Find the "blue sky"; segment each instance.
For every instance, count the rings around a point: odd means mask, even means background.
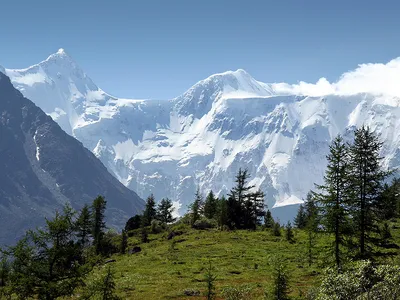
[[[322,76],[333,82],[344,72],[353,69],[360,63],[377,62],[386,62],[400,55],[400,16],[400,3],[393,1],[354,0],[350,1],[305,1],[295,0],[257,1],[187,0],[105,1],[77,0],[73,1],[27,0],[21,1],[5,0],[0,2],[1,24],[0,64],[8,68],[21,68],[37,63],[60,48],[64,48],[102,89],[115,96],[124,97],[165,99],[178,96],[196,82],[214,73],[243,68],[257,79],[266,82],[282,82],[295,83],[301,80],[315,83]]]

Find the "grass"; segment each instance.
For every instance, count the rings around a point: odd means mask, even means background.
[[[325,267],[333,262],[333,256],[329,254],[332,237],[319,233],[313,253],[314,257],[313,262],[310,267],[307,258],[307,236],[305,231],[295,230],[295,243],[286,242],[282,229],[282,237],[274,237],[271,230],[244,231],[194,230],[186,227],[183,234],[167,241],[167,232],[149,235],[150,243],[141,243],[139,233],[129,239],[129,248],[140,246],[143,250],[137,254],[115,255],[111,257],[117,261],[112,264],[115,274],[115,281],[118,295],[125,299],[204,299],[204,294],[206,287],[205,274],[211,260],[216,277],[216,283],[217,299],[223,299],[222,290],[227,287],[249,287],[251,291],[251,296],[245,299],[264,299],[265,291],[270,288],[273,280],[273,260],[278,258],[285,263],[290,278],[291,296],[298,297],[306,294],[311,287],[317,284]],[[394,223],[390,226],[396,228],[391,230],[395,240],[400,241],[400,223]],[[183,293],[187,290],[200,291],[200,296],[187,296]],[[98,275],[106,266],[102,266],[96,269],[92,276]],[[399,250],[391,250],[384,251],[399,255]],[[388,256],[383,255],[377,259],[388,260]]]

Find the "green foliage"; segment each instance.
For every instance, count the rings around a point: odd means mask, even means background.
[[[273,226],[273,235],[277,237],[281,236],[281,227],[279,223],[280,222],[275,222]]]
[[[77,234],[77,236],[79,240],[80,245],[84,248],[88,245],[92,232],[92,227],[93,229],[91,215],[89,207],[86,203],[81,210],[80,214],[75,223]]]
[[[386,183],[384,184],[382,193],[381,193],[379,202],[380,206],[380,212],[379,217],[383,220],[389,220],[398,217],[400,212],[399,210],[400,200],[400,179],[393,179],[390,185]]]
[[[228,226],[228,203],[224,195],[222,197],[218,199],[217,206],[217,221],[218,225],[221,229],[225,226]]]
[[[143,221],[145,226],[150,226],[151,222],[155,219],[157,214],[156,207],[155,199],[153,194],[151,194],[147,199],[145,209],[143,213]]]
[[[267,210],[265,215],[264,218],[264,227],[267,228],[273,228],[275,223],[275,222],[270,211],[271,210]]]
[[[192,227],[196,229],[200,229],[201,230],[213,228],[217,227],[217,225],[216,221],[212,219],[208,219],[204,217],[202,217],[194,223]]]
[[[91,265],[83,263],[81,245],[76,242],[75,230],[73,222],[74,213],[69,206],[65,206],[63,213],[57,212],[53,220],[46,220],[46,225],[43,230],[29,231],[23,239],[18,242],[16,246],[9,248],[9,253],[13,258],[10,279],[13,292],[20,298],[24,299],[35,296],[40,299],[53,299],[60,297],[72,295],[75,289],[81,286],[85,275],[90,271]]]
[[[369,127],[363,126],[355,131],[354,141],[349,150],[350,161],[349,166],[349,193],[351,198],[350,205],[350,210],[358,237],[359,257],[364,258],[372,254],[372,246],[377,244],[374,236],[377,232],[377,228],[376,224],[379,220],[381,206],[380,201],[384,180],[389,176],[390,172],[384,171],[381,165],[382,157],[380,157],[380,152],[382,145],[377,136],[371,131]]]
[[[170,199],[166,198],[165,198],[161,200],[162,201],[158,204],[157,211],[157,219],[162,222],[166,224],[174,222],[176,220],[172,215],[173,210],[174,210],[172,201]]]
[[[200,219],[202,211],[203,203],[203,199],[201,194],[199,188],[198,188],[195,195],[195,199],[194,201],[190,206],[191,224],[192,226]]]
[[[144,243],[148,243],[149,241],[148,236],[148,232],[146,227],[144,226],[142,226],[141,229],[141,242]]]
[[[388,245],[390,241],[392,238],[392,236],[389,225],[387,222],[385,222],[380,229],[380,233],[381,241],[383,245]]]
[[[87,283],[85,289],[82,294],[80,298],[84,300],[96,299],[107,300],[119,300],[121,299],[116,293],[115,275],[113,270],[109,266],[101,276]]]
[[[216,299],[215,282],[215,281],[217,277],[214,273],[214,269],[210,260],[205,276],[206,288],[206,295],[207,300],[212,300]]]
[[[294,223],[297,228],[302,229],[306,227],[307,223],[307,214],[303,204],[300,204],[297,214],[295,218]]]
[[[244,286],[235,286],[227,287],[223,288],[222,293],[225,299],[228,300],[247,300],[252,299],[251,296],[252,291],[251,287],[247,285],[242,285]]]
[[[285,237],[288,242],[293,243],[294,241],[294,235],[291,223],[289,220],[285,228]]]
[[[239,169],[238,173],[236,176],[236,186],[232,188],[228,196],[227,209],[227,225],[232,229],[255,229],[257,225],[261,223],[261,218],[265,215],[264,194],[259,190],[255,192],[250,191],[256,187],[247,185],[250,175],[247,170]]]
[[[207,196],[205,200],[203,211],[205,217],[209,219],[211,219],[215,218],[217,214],[218,204],[218,200],[215,196],[212,190],[211,190]]]
[[[125,230],[122,230],[121,238],[120,251],[121,254],[125,254],[126,252],[126,250],[128,246],[128,238],[127,234]]]
[[[273,285],[270,292],[267,294],[268,299],[275,300],[288,300],[290,291],[289,286],[289,277],[287,273],[287,267],[281,258],[273,257],[271,261],[273,268]]]
[[[126,222],[125,229],[126,231],[130,231],[132,230],[139,229],[141,227],[142,221],[142,216],[140,215],[136,215],[132,217]]]
[[[326,273],[318,290],[316,299],[320,300],[363,299],[385,300],[388,299],[399,299],[400,295],[400,267],[396,265],[383,265],[375,266],[369,261],[358,261],[351,266],[348,270],[342,273],[338,273],[335,269],[327,269]]]
[[[104,235],[104,229],[106,228],[104,219],[105,219],[106,200],[101,196],[99,196],[93,201],[92,206],[92,223],[93,227],[92,231],[93,239],[93,245],[95,246],[96,254],[100,254],[102,251],[102,243]]]
[[[153,220],[151,224],[150,229],[151,233],[155,234],[160,233],[166,230],[167,228],[166,224],[161,222],[158,220]]]

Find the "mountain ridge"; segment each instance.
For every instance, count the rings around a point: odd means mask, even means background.
[[[24,231],[39,226],[43,225],[45,217],[53,216],[56,210],[60,210],[65,203],[69,203],[74,209],[80,209],[85,203],[89,204],[98,195],[104,195],[108,203],[107,224],[116,228],[122,228],[126,220],[143,209],[144,201],[138,197],[136,193],[126,188],[111,175],[100,161],[76,139],[62,131],[59,125],[54,121],[32,102],[23,96],[20,91],[16,90],[7,76],[0,72],[0,135],[1,139],[0,148],[0,210],[1,214],[0,225],[3,229],[0,235],[0,244],[11,243],[23,235]]]
[[[252,176],[251,183],[265,190],[268,206],[279,207],[302,202],[307,192],[322,180],[329,143],[337,133],[348,135],[352,128],[365,124],[370,125],[385,141],[386,166],[398,166],[400,161],[399,140],[395,133],[399,126],[397,120],[400,115],[396,90],[377,92],[382,81],[363,87],[359,84],[361,78],[375,78],[375,69],[382,70],[382,65],[360,65],[356,70],[345,73],[338,82],[330,83],[324,78],[314,84],[300,83],[293,85],[278,83],[265,84],[256,80],[243,70],[229,71],[213,75],[197,83],[180,96],[167,100],[141,100],[112,98],[96,86],[103,93],[92,101],[90,89],[84,90],[79,98],[83,106],[72,107],[72,111],[64,113],[69,118],[78,118],[77,126],[70,126],[70,132],[98,157],[115,177],[142,197],[154,192],[157,199],[168,197],[176,200],[182,214],[198,186],[204,194],[211,189],[218,194],[227,193],[233,184],[234,176],[239,168],[248,168]],[[26,94],[35,96],[46,83],[37,82],[36,86],[22,85],[17,81],[16,87]],[[71,88],[61,102],[74,102],[76,98]],[[400,64],[394,60],[383,66],[392,72]],[[54,74],[45,74],[55,82],[53,89],[59,89]],[[350,91],[351,80],[356,80],[354,91]],[[69,81],[76,85],[77,78],[72,76]],[[62,119],[55,119],[63,127]],[[45,111],[52,116],[52,111]]]

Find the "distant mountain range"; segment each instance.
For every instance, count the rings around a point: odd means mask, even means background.
[[[141,211],[144,206],[144,201],[134,192],[128,189],[112,176],[100,161],[77,140],[64,132],[57,123],[32,102],[23,96],[12,84],[7,76],[2,73],[4,69],[0,67],[0,229],[0,244],[12,243],[22,236],[25,230],[30,229],[43,225],[46,217],[53,216],[56,210],[60,210],[65,203],[70,203],[72,207],[78,210],[86,203],[90,203],[98,195],[104,195],[107,201],[107,222],[109,226],[121,228],[129,217]]]
[[[383,68],[399,73],[400,63],[398,59],[381,66],[361,65],[356,71],[345,73],[339,81],[331,84],[325,78],[313,85],[302,82],[292,85],[281,83],[268,84],[257,81],[242,69],[213,75],[197,83],[181,96],[165,101],[122,99],[111,96],[100,89],[65,51],[61,49],[41,63],[22,70],[5,69],[15,87],[53,118],[66,132],[75,137],[88,149],[94,153],[117,179],[143,198],[152,193],[159,199],[170,196],[184,212],[192,200],[197,186],[205,194],[211,189],[218,194],[227,193],[234,183],[234,177],[239,168],[247,168],[252,176],[250,181],[265,192],[269,207],[280,207],[302,202],[307,192],[322,180],[330,141],[339,133],[349,136],[354,128],[363,124],[369,125],[384,141],[385,166],[398,167],[400,157],[400,123],[399,96],[392,89],[376,88],[376,84],[386,85],[377,75]]]

